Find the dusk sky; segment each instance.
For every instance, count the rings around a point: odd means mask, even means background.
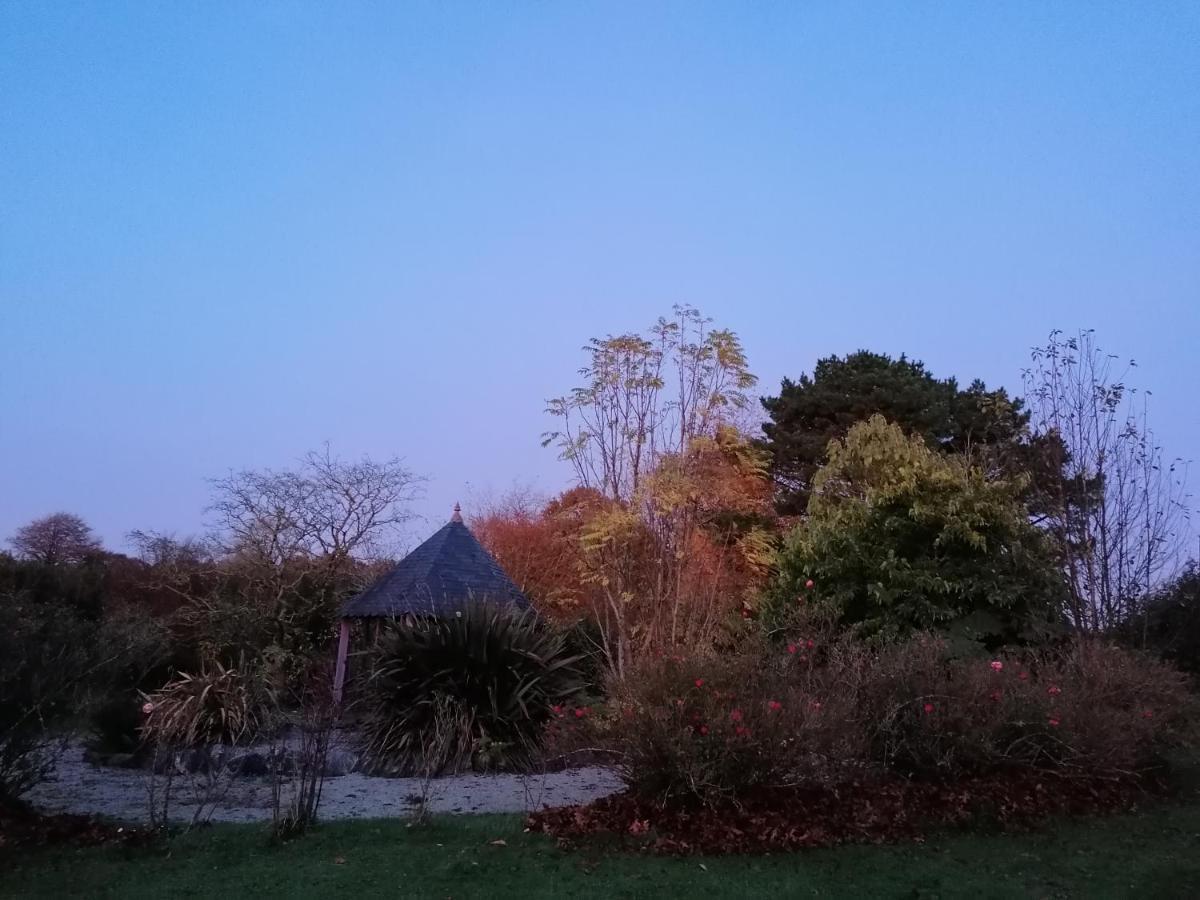
[[[61,509],[83,515],[115,550],[134,527],[189,534],[202,529],[210,478],[241,467],[283,467],[327,439],[343,457],[400,455],[429,481],[412,537],[421,538],[448,517],[453,503],[522,484],[552,493],[570,477],[538,437],[551,426],[543,401],[572,387],[588,337],[644,328],[678,302],[690,302],[741,336],[764,394],[826,355],[862,348],[922,358],[935,373],[1017,389],[1030,349],[1053,329],[1095,328],[1102,347],[1138,361],[1134,382],[1153,391],[1152,422],[1168,455],[1200,459],[1200,3],[325,3],[57,3],[5,0],[0,18],[0,542],[28,519]]]

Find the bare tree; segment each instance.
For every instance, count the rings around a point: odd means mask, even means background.
[[[1056,453],[1051,470],[1061,472],[1045,493],[1046,515],[1042,522],[1058,542],[1071,593],[1070,619],[1083,630],[1105,630],[1123,623],[1140,608],[1141,599],[1178,569],[1187,520],[1186,465],[1182,460],[1166,460],[1147,423],[1147,392],[1139,392],[1124,383],[1135,362],[1122,363],[1099,348],[1090,329],[1069,338],[1054,330],[1045,346],[1033,349],[1031,367],[1022,374],[1035,431],[1051,437],[1047,452]]]
[[[543,446],[557,445],[561,458],[573,464],[580,486],[594,488],[612,499],[629,500],[645,476],[664,453],[685,453],[695,437],[712,436],[717,428],[751,405],[747,391],[758,381],[750,372],[739,340],[733,331],[711,328],[711,320],[689,305],[676,305],[671,319],[660,318],[646,336],[631,333],[591,340],[585,348],[590,362],[579,371],[586,383],[563,396],[548,401],[547,412],[561,420],[561,428],[543,434]]]
[[[76,564],[102,549],[101,543],[83,519],[71,513],[59,512],[37,519],[18,529],[9,542],[20,557],[50,565]]]
[[[214,480],[215,498],[210,510],[216,514],[226,552],[250,555],[277,564],[302,559],[325,559],[335,568],[353,557],[371,558],[388,549],[389,541],[399,527],[412,518],[408,505],[420,495],[423,480],[407,469],[399,458],[378,462],[365,457],[358,462],[347,462],[333,455],[327,443],[321,450],[307,453],[293,470],[245,470]]]

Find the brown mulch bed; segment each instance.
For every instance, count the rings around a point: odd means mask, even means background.
[[[1004,828],[1029,827],[1054,816],[1094,814],[1128,810],[1147,798],[1150,786],[1130,781],[1067,779],[1036,773],[1016,773],[975,778],[946,784],[897,780],[847,783],[834,788],[819,787],[772,789],[719,808],[696,806],[659,808],[623,792],[583,806],[548,809],[533,814],[526,820],[529,830],[557,837],[561,846],[570,846],[583,839],[602,836],[618,837],[631,848],[668,855],[764,853],[851,843],[877,843],[922,840],[927,831],[971,824],[991,824]]]
[[[143,845],[151,842],[155,836],[151,830],[114,824],[88,816],[68,814],[42,814],[27,806],[0,802],[0,852],[15,848],[31,848],[56,845],[95,846],[110,844]]]

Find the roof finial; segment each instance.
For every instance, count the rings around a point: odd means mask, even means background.
[[[453,513],[450,521],[456,523],[462,523],[463,521],[460,505],[456,502],[454,506]]]

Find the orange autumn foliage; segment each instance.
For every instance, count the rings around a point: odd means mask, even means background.
[[[509,497],[472,522],[474,531],[541,612],[563,623],[586,618],[597,623],[608,665],[617,672],[648,653],[712,645],[749,605],[764,577],[774,532],[770,488],[760,456],[741,436],[731,429],[719,429],[715,437],[694,439],[685,454],[663,454],[628,501],[612,500],[589,488],[572,488],[542,507],[519,495]]]
[[[472,531],[539,611],[553,620],[568,624],[586,616],[589,607],[585,595],[589,589],[582,579],[582,552],[580,536],[585,525],[597,512],[612,504],[595,490],[574,487],[547,503],[540,503],[525,493],[513,492],[471,520]]]

